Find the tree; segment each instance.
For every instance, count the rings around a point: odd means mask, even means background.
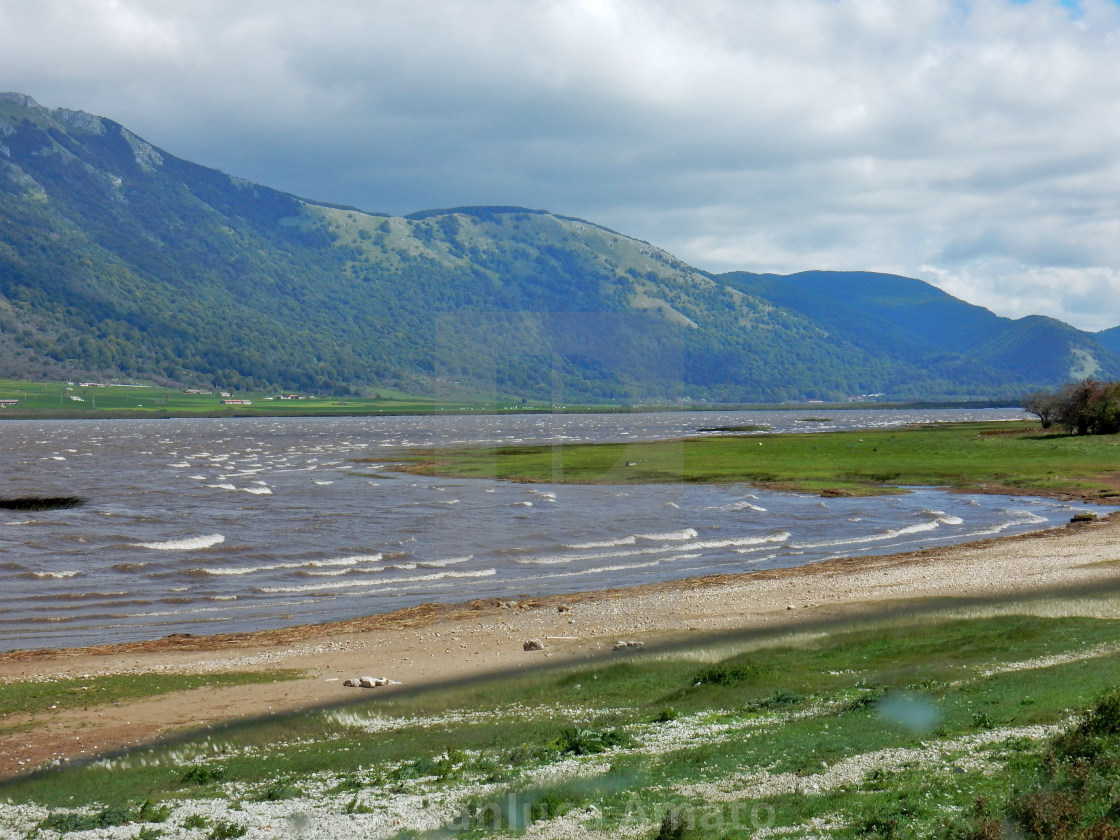
[[[1120,434],[1120,382],[1100,382],[1089,378],[1078,382],[1065,384],[1055,393],[1040,391],[1027,395],[1023,401],[1023,407],[1027,411],[1038,416],[1044,430],[1056,424],[1062,426],[1071,434],[1085,435]]]
[[[1023,401],[1023,409],[1029,413],[1035,414],[1039,419],[1043,429],[1051,429],[1060,411],[1060,401],[1058,395],[1045,391],[1035,391],[1025,397]]]

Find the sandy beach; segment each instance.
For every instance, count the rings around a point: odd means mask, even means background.
[[[225,721],[343,702],[366,690],[344,686],[345,678],[377,675],[407,688],[611,654],[616,642],[634,640],[650,645],[727,631],[788,627],[940,598],[1013,597],[1057,588],[1086,587],[1120,579],[1120,515],[1037,533],[895,555],[836,559],[805,567],[740,575],[697,578],[633,588],[504,602],[488,600],[450,606],[432,605],[350,621],[223,636],[174,636],[148,642],[80,649],[0,653],[0,682],[92,676],[117,673],[186,673],[287,668],[306,673],[296,681],[228,688],[202,688],[168,694],[126,705],[95,706],[22,717],[0,711],[0,779],[66,759],[97,755]],[[523,650],[529,639],[542,641],[543,651]],[[398,689],[391,686],[368,690],[387,694]]]

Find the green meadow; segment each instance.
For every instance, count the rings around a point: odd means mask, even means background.
[[[893,493],[908,485],[944,486],[973,491],[1070,496],[1105,501],[1120,496],[1120,436],[1075,436],[1045,432],[1028,423],[995,422],[928,425],[907,429],[799,434],[727,434],[678,440],[613,444],[541,445],[416,451],[405,459],[407,471],[458,477],[485,477],[517,481],[626,484],[664,482],[744,482],[775,489],[850,495]]]
[[[379,390],[375,396],[325,396],[299,393],[299,399],[285,399],[291,392],[232,393],[230,398],[250,401],[250,405],[225,405],[219,389],[209,393],[194,393],[152,385],[114,384],[87,385],[56,382],[40,383],[0,379],[0,400],[18,400],[18,405],[0,406],[0,418],[99,418],[274,416],[355,416],[465,412],[492,413],[515,412],[546,409],[544,405],[516,399],[486,399],[470,396],[460,399],[440,399],[388,389]]]
[[[1113,793],[1120,755],[1120,654],[1114,591],[1028,601],[917,608],[908,614],[805,627],[798,631],[700,639],[686,647],[668,647],[419,692],[365,696],[351,705],[233,726],[86,764],[51,770],[0,785],[0,833],[16,838],[50,838],[94,830],[118,832],[83,836],[202,838],[292,836],[387,838],[528,837],[748,838],[759,836],[862,838],[1111,837],[1120,818]]]

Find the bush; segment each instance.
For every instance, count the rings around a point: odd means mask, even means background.
[[[998,837],[1047,838],[1054,840],[1104,840],[1120,836],[1116,823],[1120,813],[1114,790],[1120,767],[1120,692],[1102,697],[1077,726],[1053,738],[1043,756],[1034,760],[1029,775],[1035,781],[1022,789],[1005,804],[1002,814],[985,806],[978,808],[977,819],[970,833],[964,835],[971,840],[993,840]]]
[[[218,766],[196,765],[185,771],[181,777],[181,782],[202,785],[223,780],[225,776],[224,768]]]
[[[768,697],[747,703],[745,707],[747,711],[755,712],[764,711],[795,705],[801,702],[805,699],[804,695],[782,689],[776,691]]]
[[[654,840],[683,840],[685,827],[685,821],[680,812],[671,809],[666,812],[659,830]]]
[[[571,728],[563,730],[559,739],[559,749],[562,754],[586,755],[601,753],[613,747],[626,745],[630,739],[622,730],[595,730]]]
[[[245,825],[224,820],[219,820],[213,827],[207,836],[208,840],[232,840],[244,836],[249,828]]]
[[[727,687],[756,678],[763,672],[762,668],[755,664],[747,662],[733,665],[720,664],[711,666],[701,671],[694,676],[693,681],[694,685],[714,685]]]

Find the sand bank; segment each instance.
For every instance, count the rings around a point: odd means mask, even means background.
[[[0,779],[70,757],[95,755],[225,720],[314,707],[354,698],[359,690],[343,686],[346,677],[383,676],[409,687],[610,654],[617,640],[638,640],[648,644],[725,631],[788,627],[936,598],[1015,597],[1054,588],[1084,587],[1120,580],[1120,514],[1106,520],[1025,535],[887,556],[840,558],[800,568],[689,579],[638,587],[509,602],[479,601],[451,606],[430,605],[350,621],[225,636],[177,636],[146,642],[92,648],[0,653],[0,682],[121,673],[156,673],[288,668],[303,670],[307,677],[292,682],[178,692],[130,704],[48,712],[25,719],[0,711]],[[526,652],[522,644],[531,638],[544,642],[544,651]]]

